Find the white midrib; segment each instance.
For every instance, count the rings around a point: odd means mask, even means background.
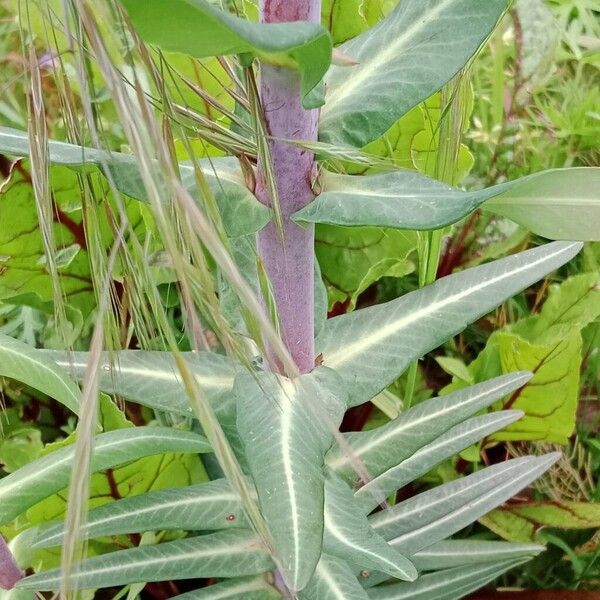
[[[48,464],[41,468],[37,468],[29,474],[5,486],[1,486],[0,493],[0,499],[9,496],[12,491],[16,490],[26,484],[32,479],[41,480],[46,472],[68,463],[73,460],[73,452],[57,460],[48,460]],[[125,443],[139,443],[140,439],[132,439],[119,438],[97,446],[94,451],[97,459],[97,453],[106,451],[115,446],[121,446]],[[176,437],[172,438],[167,438],[163,435],[157,436],[150,434],[144,434],[144,441],[155,438],[159,441],[163,441],[166,439],[177,439]],[[4,484],[11,475],[1,481]],[[53,457],[50,453],[47,457]]]
[[[111,371],[106,371],[107,375],[111,372],[118,376],[126,377],[129,375],[144,376],[150,379],[174,382],[184,385],[178,375],[172,371],[164,371],[139,367],[126,366],[126,367],[102,364],[102,368],[109,366]],[[233,377],[214,377],[195,374],[196,379],[201,386],[222,389],[230,389],[233,385]],[[56,361],[59,366],[68,369],[69,367],[81,370],[87,368],[87,362],[77,361],[72,361],[60,359]]]
[[[400,50],[405,45],[413,38],[451,4],[457,0],[442,0],[439,5],[432,9],[415,23],[403,31],[403,35],[397,36],[396,41],[378,53],[376,57],[372,60],[361,64],[357,70],[349,73],[342,84],[330,90],[330,95],[328,94],[323,117],[326,121],[327,115],[335,104],[341,102],[344,97],[353,93],[365,84],[365,80],[369,79],[380,67],[384,67],[386,63],[397,57]],[[367,32],[364,36],[370,36],[371,32]]]
[[[51,158],[52,163],[71,167],[83,165],[91,163],[97,165],[102,162],[115,160],[115,158],[123,158],[134,160],[136,156],[122,153],[112,153],[100,149],[87,147],[81,147],[58,141],[50,140],[50,152],[54,146],[58,151],[62,150],[65,152],[76,152],[82,154],[81,158],[74,159],[65,157],[59,158]],[[210,168],[202,167],[202,170],[207,176],[228,181],[237,185],[244,185],[232,171],[220,170],[216,164],[211,164]],[[15,140],[20,144],[26,143],[24,148],[16,154],[29,155],[29,146],[23,135],[15,134],[0,127],[0,141],[2,138]],[[181,165],[182,170],[188,170],[193,171],[193,167],[189,167],[185,165]]]
[[[297,501],[293,471],[291,451],[292,445],[292,418],[294,410],[293,404],[296,400],[297,390],[293,381],[286,378],[280,378],[281,383],[280,402],[280,406],[284,407],[281,413],[282,417],[281,428],[282,460],[283,470],[289,497],[290,507],[290,512],[294,550],[294,562],[293,571],[294,575],[298,575],[301,556],[300,547],[300,538],[301,534],[300,530]]]
[[[418,419],[412,420],[405,423],[400,427],[388,429],[386,433],[375,435],[371,435],[365,444],[354,446],[353,451],[360,457],[373,448],[385,444],[389,439],[397,437],[408,429],[412,429],[423,425],[432,420],[438,419],[449,413],[459,410],[465,405],[476,402],[483,397],[495,394],[499,390],[506,387],[510,384],[505,381],[499,385],[491,389],[487,389],[478,394],[471,396],[467,396],[464,401],[459,404],[449,404],[444,408],[434,413],[429,413],[422,416]],[[328,463],[330,467],[335,470],[348,463],[351,459],[341,454],[337,459]]]
[[[326,583],[331,591],[335,594],[335,597],[341,600],[346,600],[344,592],[340,587],[335,577],[328,569],[326,565],[322,559],[318,564],[316,569],[318,573],[321,577]]]
[[[144,558],[143,556],[137,561],[121,565],[121,568],[129,570],[150,565],[161,565],[170,562],[194,558],[199,559],[206,556],[211,557],[238,553],[248,553],[252,548],[252,544],[246,541],[237,544],[225,543],[221,548],[213,546],[202,550],[196,550],[179,554],[176,556],[162,556],[151,559]],[[73,578],[76,580],[78,575],[89,577],[108,572],[114,573],[119,571],[119,567],[112,564],[103,567],[90,570],[80,574],[76,573]],[[41,584],[45,580],[38,580],[38,585]],[[49,578],[50,582],[54,578]]]
[[[457,509],[430,523],[393,539],[390,543],[393,545],[402,543],[421,536],[428,531],[445,523],[453,521],[462,514],[473,514],[480,505],[485,505],[496,498],[500,494],[506,490],[510,490],[517,489],[521,484],[525,485],[530,481],[536,478],[542,468],[538,465],[534,469],[521,473],[517,476],[511,478],[499,485],[477,497],[474,501],[470,501]]]
[[[392,561],[388,559],[388,558],[368,549],[363,546],[359,546],[349,540],[340,529],[336,526],[333,518],[329,514],[329,518],[326,517],[325,525],[329,533],[339,540],[346,546],[361,554],[373,557],[378,561],[381,561],[393,568],[395,572],[403,571]]]
[[[71,389],[67,382],[48,365],[30,358],[27,358],[40,368],[48,372],[54,381],[58,381],[64,387],[66,392],[71,396],[76,406],[79,404],[79,394],[76,394],[74,389]],[[9,346],[3,346],[1,350],[2,353],[7,353],[14,354],[17,358],[22,360],[23,355]]]
[[[335,370],[352,360],[355,356],[361,354],[368,357],[370,348],[390,338],[407,326],[434,313],[462,300],[467,297],[484,289],[526,271],[534,269],[539,265],[549,261],[556,256],[565,253],[577,244],[571,244],[562,247],[551,254],[546,254],[534,262],[528,262],[519,267],[508,271],[496,277],[488,279],[466,289],[437,301],[433,302],[370,333],[356,341],[331,352],[326,357],[326,365]]]
[[[211,505],[219,502],[238,501],[238,497],[233,493],[224,493],[224,494],[208,496],[204,498],[200,496],[183,499],[176,499],[172,501],[147,506],[141,508],[137,507],[131,512],[120,513],[109,515],[107,517],[88,522],[80,531],[84,534],[91,532],[95,532],[98,528],[114,522],[119,522],[126,519],[173,508],[198,507],[202,505]],[[62,537],[63,530],[50,537],[44,539],[45,544]],[[116,533],[114,531],[109,534],[112,535]]]
[[[443,497],[435,496],[426,504],[416,504],[411,508],[402,510],[398,509],[400,505],[396,505],[387,511],[376,513],[380,518],[374,517],[371,521],[371,525],[376,531],[400,519],[404,521],[413,515],[417,516],[433,506],[443,503],[448,503],[451,499],[463,496],[467,488],[463,487],[457,487],[454,491]],[[519,467],[528,462],[527,460],[522,460],[520,465],[511,464],[511,462],[504,463],[502,468],[495,469],[490,473],[486,473],[486,476],[475,482],[469,482],[472,487],[484,487],[476,498],[469,501],[464,505],[471,506],[476,502],[484,495],[500,488],[496,487],[497,481],[508,477],[508,484],[516,480],[510,475]],[[445,516],[440,519],[435,518],[432,523],[440,522],[447,517]],[[491,489],[484,489],[491,484],[495,486]],[[421,530],[429,526],[428,524],[419,530]],[[528,461],[535,462],[535,459]],[[404,533],[401,537],[405,537]]]
[[[372,508],[377,507],[377,501],[374,497],[374,492],[381,487],[381,482],[393,476],[397,470],[403,470],[409,467],[410,463],[422,461],[424,457],[430,454],[434,454],[439,451],[441,447],[447,445],[448,441],[444,439],[442,443],[437,443],[439,439],[434,442],[427,445],[399,464],[389,469],[365,485],[355,492],[355,496],[360,499],[373,498],[374,503]],[[504,417],[506,418],[483,423],[479,427],[465,431],[457,437],[452,440],[454,447],[470,445],[470,440],[478,440],[488,432],[497,430],[513,422],[514,418]],[[388,491],[384,489],[385,494]]]

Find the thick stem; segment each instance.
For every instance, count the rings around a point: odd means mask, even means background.
[[[12,589],[23,576],[22,572],[18,566],[11,552],[2,535],[0,535],[0,589],[8,590]]]
[[[258,234],[258,251],[271,282],[277,305],[283,339],[301,372],[310,372],[314,367],[314,226],[302,228],[291,221],[290,216],[314,199],[311,183],[315,167],[312,153],[283,142],[273,141],[270,146],[273,169],[283,221],[283,241],[279,236],[275,224],[271,223]],[[275,138],[313,140],[317,138],[318,110],[304,110],[301,103],[300,80],[298,71],[262,64],[260,74],[260,92],[268,133]],[[320,18],[320,0],[260,0],[261,20],[265,22],[277,22],[307,20],[318,22]],[[256,196],[264,203],[270,206],[271,200],[262,165],[258,165]]]

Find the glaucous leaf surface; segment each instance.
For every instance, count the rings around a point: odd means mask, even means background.
[[[456,425],[434,440],[357,490],[355,496],[364,508],[365,513],[371,512],[379,503],[378,498],[385,497],[427,473],[442,461],[449,459],[478,441],[523,417],[522,411],[510,410],[474,417]]]
[[[111,354],[104,353],[101,360],[101,372],[98,385],[102,391],[120,396],[128,400],[159,410],[193,417],[190,403],[173,356],[170,352],[125,350]],[[235,374],[235,364],[225,356],[209,352],[185,352],[181,354],[196,379],[201,390],[210,400],[217,415],[233,415],[234,408],[230,394]],[[84,378],[89,356],[88,352],[69,352],[50,350],[44,350],[42,354],[81,382]]]
[[[221,211],[224,226],[229,236],[235,237],[256,232],[270,220],[270,210],[258,201],[248,189],[238,168],[236,160],[232,158],[213,158],[200,161],[204,175]],[[147,194],[134,156],[116,152],[112,152],[50,140],[48,146],[50,164],[62,165],[77,171],[99,170],[106,175],[110,175],[117,189],[127,196],[143,202],[147,202]],[[0,127],[0,151],[15,156],[29,156],[29,146],[26,132],[6,127]],[[182,162],[179,166],[183,185],[193,196],[197,196],[196,189],[196,178],[193,167]]]
[[[526,561],[529,557],[522,559],[514,559],[486,564],[478,564],[465,566],[439,571],[419,577],[414,583],[398,583],[372,588],[367,596],[374,600],[433,600],[457,600],[482,587],[506,571]]]
[[[344,385],[329,369],[318,369],[309,374],[292,380],[272,373],[240,373],[233,384],[237,405],[237,426],[245,451],[245,457],[258,492],[260,508],[269,529],[280,566],[288,586],[297,591],[305,587],[313,573],[321,553],[323,534],[324,474],[324,455],[333,442],[333,433],[339,427],[344,409],[344,400],[338,397]]]
[[[146,426],[116,430],[101,434],[96,437],[91,467],[91,472],[101,471],[142,457],[171,452],[181,452],[202,453],[212,451],[205,437],[196,434],[171,428]],[[57,450],[30,463],[0,480],[0,523],[7,523],[38,502],[69,485],[75,448],[71,445]]]
[[[328,320],[316,341],[317,353],[322,353],[324,366],[332,368],[344,379],[349,397],[349,406],[360,405],[373,397],[398,377],[411,362],[436,347],[515,294],[574,257],[582,247],[579,243],[555,242],[443,278],[433,284],[389,302]]]
[[[81,536],[89,539],[102,536],[109,536],[158,530],[218,530],[231,528],[250,527],[237,496],[226,479],[219,479],[202,484],[162,490],[119,500],[90,511],[86,520],[80,530]],[[48,547],[62,544],[64,537],[64,524],[59,522],[41,526],[35,541],[35,547]]]
[[[173,597],[173,600],[215,600],[274,600],[282,598],[281,593],[272,586],[267,580],[267,576],[259,576],[257,577],[244,577],[228,579],[221,582]]]
[[[361,506],[355,502],[352,491],[345,482],[334,474],[329,473],[326,478],[325,491],[325,519],[326,523],[323,544],[323,552],[342,559],[348,563],[365,569],[382,571],[395,578],[410,581],[417,577],[417,571],[411,561],[397,551],[372,529]]]
[[[318,24],[306,22],[291,23],[255,23],[228,13],[202,0],[169,0],[169,10],[165,12],[163,0],[121,0],[133,24],[143,40],[166,51],[183,53],[198,58],[236,54],[249,54],[279,66],[295,67],[300,71],[304,104],[306,108],[316,107],[307,102],[307,95],[322,79],[330,65],[332,44],[330,33]]]
[[[317,565],[314,575],[306,587],[299,595],[300,600],[368,600],[368,596],[365,590],[359,583],[351,569],[344,560],[323,553]]]
[[[250,531],[239,529],[173,541],[155,545],[144,545],[91,558],[81,562],[72,577],[72,584],[81,589],[92,589],[124,585],[130,583],[150,582],[209,577],[233,577],[261,574],[273,567],[270,556],[257,541],[256,536]],[[50,591],[59,589],[61,580],[61,569],[53,569],[35,574],[22,580],[18,586],[23,589]]]
[[[368,431],[344,433],[349,445],[372,477],[376,477],[406,459],[456,425],[505,396],[522,387],[532,376],[527,372],[517,372],[443,396],[430,399],[422,402],[402,413],[395,419],[384,425]],[[348,480],[353,480],[354,470],[350,468],[349,459],[337,447],[328,452],[327,465]]]
[[[430,96],[454,76],[470,59],[493,29],[497,21],[507,6],[506,0],[404,0],[382,22],[339,47],[341,51],[356,61],[354,66],[332,66],[325,79],[327,88],[326,102],[321,115],[320,136],[325,142],[349,144],[360,148],[377,138],[393,125],[403,114]]]
[[[0,376],[9,377],[32,387],[56,400],[77,414],[79,410],[79,404],[80,390],[76,383],[70,378],[67,371],[53,362],[45,353],[11,337],[0,334]]]
[[[370,176],[339,175],[325,171],[322,175],[323,192],[313,201],[294,215],[295,221],[350,226],[375,226],[414,230],[438,229],[458,221],[482,205],[484,209],[512,220],[536,234],[552,239],[591,241],[600,239],[600,202],[597,191],[600,187],[600,168],[568,168],[545,171],[488,188],[472,191],[464,191],[440,182],[413,171],[401,170]]]
[[[423,577],[423,572],[443,570],[462,566],[469,567],[478,564],[487,564],[518,559],[529,560],[545,550],[545,546],[534,544],[518,544],[500,541],[494,541],[471,539],[451,539],[435,543],[412,556],[411,559]],[[364,587],[371,587],[390,579],[387,574],[380,572],[362,572],[359,578]]]
[[[526,457],[514,459],[488,467],[480,471],[424,492],[392,507],[371,516],[369,520],[374,529],[402,553],[410,556],[425,548],[450,536],[501,504],[542,474],[561,456],[558,452],[538,457]]]

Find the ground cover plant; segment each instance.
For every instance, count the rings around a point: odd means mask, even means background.
[[[9,599],[56,591],[65,597],[302,598],[455,599],[465,596],[543,552],[539,528],[563,523],[566,513],[594,528],[595,495],[556,501],[516,507],[505,502],[566,462],[556,445],[568,443],[574,428],[580,372],[597,344],[598,274],[595,242],[600,233],[599,169],[566,162],[513,175],[492,149],[489,176],[467,190],[457,186],[475,165],[474,179],[487,158],[464,145],[471,112],[487,110],[468,84],[478,53],[511,9],[506,0],[296,1],[231,2],[135,0],[97,2],[75,1],[6,4],[4,44],[18,55],[8,62],[0,134],[0,292],[2,319],[0,374],[5,378],[0,490],[0,545],[0,584]],[[498,243],[492,253],[465,251],[484,214],[486,225],[518,227],[520,244]],[[468,364],[453,345],[500,305],[511,317],[497,322]],[[521,292],[562,268],[564,282],[528,315]],[[418,359],[442,347],[450,351],[436,362],[449,376],[433,397]],[[567,272],[577,260],[591,267],[579,274]],[[544,440],[547,451],[526,444]],[[484,125],[472,137],[475,149]]]

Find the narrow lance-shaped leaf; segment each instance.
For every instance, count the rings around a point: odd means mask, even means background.
[[[228,234],[235,237],[251,234],[262,228],[270,219],[270,210],[258,201],[248,189],[235,159],[231,158],[212,158],[200,161],[204,175],[221,211],[225,228]],[[118,191],[130,197],[143,202],[147,202],[147,194],[134,156],[121,153],[74,145],[63,142],[50,140],[48,144],[49,162],[53,165],[62,165],[76,171],[93,171],[98,169],[106,175],[111,177]],[[0,152],[19,157],[29,156],[30,150],[26,132],[6,127],[0,127]],[[179,168],[183,185],[191,194],[196,196],[196,177],[193,166],[181,162]]]
[[[282,598],[282,594],[267,581],[268,576],[259,576],[257,577],[244,577],[227,579],[219,583],[201,588],[173,597],[173,600],[225,600],[229,599],[234,600],[274,600]]]
[[[532,377],[527,371],[509,374],[453,393],[427,400],[400,414],[397,418],[382,426],[365,432],[351,432],[344,435],[348,444],[372,477],[376,477],[394,466],[431,442],[450,429],[489,405],[520,388]],[[354,473],[349,462],[352,457],[346,457],[337,447],[328,452],[327,465],[351,481]]]
[[[131,583],[164,581],[207,577],[231,577],[260,574],[274,568],[271,558],[252,532],[240,529],[179,540],[156,545],[144,545],[91,558],[81,562],[71,578],[72,585],[80,589],[92,589],[124,585]],[[58,590],[61,582],[61,569],[53,569],[35,574],[22,580],[18,588],[45,591]]]
[[[322,353],[324,365],[333,369],[342,377],[348,390],[350,406],[358,405],[372,398],[399,376],[410,363],[465,328],[467,324],[479,318],[510,297],[571,259],[582,248],[580,243],[555,242],[443,278],[433,284],[389,302],[328,320],[317,340],[317,352]]]
[[[513,560],[523,558],[533,558],[545,550],[544,546],[537,544],[516,544],[499,541],[469,539],[465,540],[459,539],[438,542],[414,555],[413,559],[420,571],[434,571],[468,565]]]
[[[217,530],[231,528],[249,527],[239,499],[226,479],[220,479],[201,484],[162,490],[138,495],[101,506],[90,511],[86,522],[80,529],[81,537],[90,538],[160,530]],[[34,543],[35,547],[48,547],[62,544],[64,537],[64,523],[58,522],[41,528]]]
[[[345,482],[330,472],[326,480],[325,520],[326,524],[323,544],[324,552],[342,559],[349,563],[367,569],[384,571],[394,578],[411,581],[417,578],[417,572],[411,561],[391,547],[386,541],[373,530],[359,504],[355,502],[352,491]]]
[[[518,458],[494,465],[468,476],[434,488],[371,516],[369,520],[374,529],[386,539],[391,540],[392,545],[404,554],[410,555],[450,536],[507,500],[546,471],[560,457],[557,452],[540,457],[528,457]]]
[[[491,32],[507,5],[505,0],[402,0],[392,13],[376,26],[341,46],[340,51],[355,60],[356,64],[350,67],[332,67],[326,77],[327,93],[320,124],[320,138],[327,142],[362,147],[380,136],[404,114],[438,90],[464,66]]]
[[[475,417],[453,427],[445,433],[410,456],[360,488],[355,493],[356,499],[360,501],[366,514],[370,512],[378,505],[378,498],[385,497],[425,474],[444,460],[449,459],[476,442],[518,420],[523,417],[523,412],[516,410],[496,412]]]
[[[311,203],[296,213],[293,218],[300,223],[320,223],[348,226],[375,226],[414,230],[426,230],[437,229],[456,222],[481,206],[486,210],[507,217],[537,234],[551,239],[596,240],[600,238],[600,200],[597,191],[600,186],[600,168],[589,167],[548,170],[480,190],[464,191],[412,171],[402,170],[370,176],[341,175],[324,171],[321,177],[322,193]]]
[[[79,402],[80,390],[76,383],[69,377],[68,372],[54,363],[44,352],[6,335],[0,334],[0,376],[9,377],[34,388],[58,401],[77,414],[79,410]]]
[[[313,108],[321,103],[312,104],[306,95],[323,79],[331,60],[332,41],[329,33],[318,24],[306,22],[291,23],[256,23],[237,17],[209,4],[204,0],[170,0],[167,12],[163,0],[121,0],[133,24],[144,41],[158,46],[163,50],[187,54],[197,58],[234,54],[250,54],[277,65],[298,68],[301,76],[302,92],[305,108]]]
[[[529,557],[525,558],[500,561],[489,564],[480,564],[464,566],[440,571],[420,577],[415,583],[399,583],[372,588],[367,596],[374,600],[433,600],[457,600],[480,588],[508,570],[526,561]]]
[[[329,390],[342,388],[342,384],[328,369],[317,369],[312,373],[292,380],[271,373],[241,374],[235,379],[234,390],[237,401],[237,423],[250,471],[257,488],[261,511],[264,516],[272,538],[277,561],[289,587],[296,591],[303,589],[312,575],[321,554],[323,530],[324,477],[323,473],[324,455],[333,441],[333,431],[339,427],[343,411],[343,402]]]
[[[96,436],[91,468],[91,472],[101,471],[142,457],[171,452],[210,452],[211,448],[204,437],[194,433],[161,427],[138,427],[112,431]],[[72,445],[55,451],[28,464],[0,480],[0,524],[8,522],[38,502],[59,491],[69,485],[75,449]]]
[[[101,359],[102,371],[99,381],[99,387],[104,392],[118,395],[126,399],[155,409],[192,417],[191,405],[173,357],[169,352],[125,350],[112,354],[104,353]],[[233,385],[235,366],[233,362],[225,356],[208,352],[186,353],[182,356],[195,376],[202,391],[210,400],[218,415],[233,414],[234,408],[230,395]],[[88,352],[67,352],[51,350],[46,350],[41,352],[82,383],[84,379],[89,357]]]
[[[368,595],[358,582],[351,569],[344,560],[323,553],[313,576],[306,588],[299,595],[300,600],[368,600]]]

